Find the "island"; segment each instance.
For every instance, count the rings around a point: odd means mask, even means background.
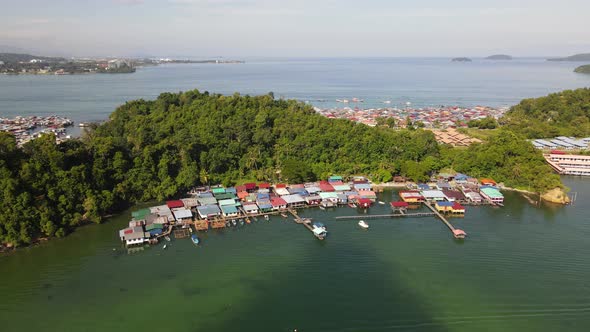
[[[586,65],[584,65],[577,67],[574,71],[574,72],[579,73],[586,74],[590,74],[590,64]]]
[[[483,142],[460,148],[437,143],[434,132],[412,125],[393,129],[387,124],[374,127],[344,120],[327,118],[317,113],[312,106],[293,100],[275,99],[272,93],[260,96],[224,95],[195,90],[178,93],[162,93],[154,100],[134,100],[121,105],[110,116],[109,121],[89,128],[81,139],[72,138],[57,144],[55,134],[46,134],[25,143],[20,148],[12,132],[0,132],[0,154],[5,162],[0,164],[0,185],[3,189],[0,204],[0,244],[5,247],[25,246],[42,238],[63,237],[79,226],[88,223],[101,223],[105,217],[120,212],[137,202],[160,201],[180,196],[193,188],[220,184],[227,187],[250,182],[283,183],[303,183],[317,181],[333,174],[345,176],[364,175],[375,183],[391,182],[397,176],[417,182],[428,182],[433,174],[451,168],[457,172],[491,178],[505,186],[542,194],[555,190],[562,198],[564,186],[538,150],[527,139],[536,133],[527,131],[532,123],[549,123],[540,117],[548,112],[534,112],[537,108],[550,107],[556,122],[552,129],[564,134],[589,135],[589,126],[572,126],[566,119],[577,118],[589,124],[588,117],[577,105],[584,105],[590,98],[590,88],[563,92],[563,98],[549,97],[524,101],[508,113],[509,120],[493,124],[494,129],[472,129],[486,132]],[[476,127],[491,128],[480,121]]]
[[[580,54],[576,54],[571,56],[558,58],[550,58],[546,60],[548,61],[570,61],[574,62],[579,61],[590,61],[590,53],[584,53]]]
[[[513,58],[512,56],[503,54],[497,54],[495,55],[491,55],[485,58],[487,60],[512,60]]]
[[[471,62],[472,60],[470,58],[464,57],[457,57],[450,60],[453,62]]]
[[[190,60],[188,59],[172,59],[168,58],[164,59],[128,58],[71,58],[39,56],[27,54],[7,53],[0,53],[0,74],[13,75],[31,74],[34,75],[62,75],[85,74],[125,74],[134,73],[138,67],[151,66],[156,66],[162,64],[240,64],[245,61],[218,59]]]

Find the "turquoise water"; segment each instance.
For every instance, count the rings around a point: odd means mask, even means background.
[[[0,75],[0,116],[56,114],[69,117],[76,122],[105,120],[115,107],[129,100],[140,98],[153,99],[163,92],[185,91],[196,88],[213,92],[231,94],[237,91],[244,94],[263,94],[273,91],[276,97],[292,98],[310,102],[320,107],[344,106],[334,100],[357,97],[365,100],[359,107],[405,106],[406,101],[415,106],[460,105],[511,106],[525,98],[536,97],[561,90],[590,86],[590,75],[577,74],[572,71],[579,64],[563,62],[549,62],[539,58],[526,58],[509,61],[495,61],[476,59],[471,63],[453,63],[447,58],[337,58],[277,59],[247,58],[245,64],[218,65],[206,64],[167,65],[142,68],[130,75],[15,76]],[[388,105],[382,104],[386,100],[393,101]]]
[[[368,220],[370,230],[361,230],[354,220],[335,220],[335,216],[357,214],[356,210],[345,207],[329,211],[314,209],[302,211],[301,215],[325,222],[330,233],[325,241],[318,241],[302,226],[275,216],[268,222],[262,219],[250,225],[202,234],[202,245],[195,247],[189,239],[173,240],[167,250],[155,245],[131,254],[120,246],[116,230],[125,226],[131,215],[128,211],[103,225],[83,227],[70,236],[0,257],[0,319],[3,331],[134,331],[157,330],[184,331],[355,331],[587,331],[590,327],[590,267],[587,263],[590,228],[587,201],[590,194],[590,179],[564,178],[565,183],[578,193],[578,203],[569,207],[532,206],[515,193],[506,193],[507,204],[504,208],[469,207],[465,218],[453,218],[451,223],[470,234],[464,242],[455,241],[441,222],[433,218],[382,219]],[[387,212],[387,206],[375,205],[368,213],[375,214]],[[391,192],[384,192],[379,198],[388,202],[396,196]]]

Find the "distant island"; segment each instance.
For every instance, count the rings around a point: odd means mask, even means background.
[[[485,59],[490,60],[512,60],[513,58],[512,56],[503,54],[495,54],[497,55],[492,55],[485,58]]]
[[[450,61],[455,62],[469,62],[473,61],[469,58],[465,57],[456,57],[458,58],[454,58]]]
[[[586,74],[590,74],[590,64],[586,65],[584,65],[577,67],[574,71],[574,72],[579,73]]]
[[[546,60],[548,61],[590,61],[590,53],[584,53],[582,54],[578,54],[566,57],[558,58],[550,58]]]
[[[150,66],[173,63],[180,64],[197,63],[206,64],[219,64],[244,63],[244,61],[212,59],[199,60],[177,59],[140,59],[100,58],[76,58],[68,59],[60,57],[53,57],[39,56],[27,54],[9,53],[0,53],[0,74],[13,75],[27,74],[38,75],[62,75],[85,74],[117,74],[134,73],[137,67]]]

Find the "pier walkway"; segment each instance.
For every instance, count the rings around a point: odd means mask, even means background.
[[[372,215],[366,215],[344,216],[340,216],[334,218],[336,219],[378,219],[382,218],[399,217],[431,217],[436,215],[433,213],[425,212],[421,212],[423,213],[402,213],[394,214]]]
[[[466,234],[463,230],[457,229],[440,213],[429,203],[425,201],[424,205],[430,209],[439,219],[443,221],[444,224],[448,227],[455,238],[461,238],[459,239],[465,238]]]
[[[291,209],[287,209],[287,213],[288,212],[293,216],[296,223],[304,225],[315,237],[323,241],[324,237],[319,235],[315,233],[312,226],[311,225],[311,220],[308,218],[302,218],[298,215],[296,210]]]

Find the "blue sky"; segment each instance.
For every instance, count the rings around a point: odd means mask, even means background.
[[[0,47],[10,46],[49,54],[82,56],[87,55],[229,56],[481,56],[497,53],[504,53],[519,56],[534,56],[565,55],[590,51],[590,0],[523,0],[495,0],[483,1],[449,0],[445,1],[425,0],[365,0],[361,1],[341,0],[132,0],[0,0]]]

